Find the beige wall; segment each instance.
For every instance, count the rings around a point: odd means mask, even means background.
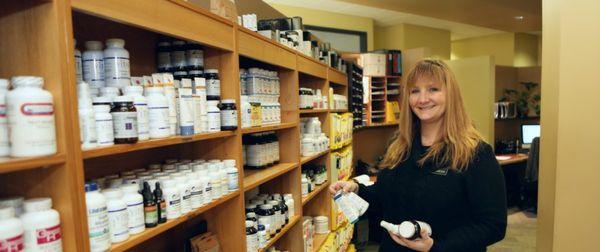
[[[598,251],[598,225],[600,225],[600,157],[598,147],[600,140],[600,117],[597,112],[600,107],[597,60],[600,54],[600,1],[578,0],[543,0],[543,28],[542,97],[540,185],[538,220],[538,251]]]
[[[276,10],[287,16],[298,16],[302,17],[304,25],[309,25],[340,29],[367,32],[367,45],[368,50],[374,50],[374,21],[370,18],[342,14],[298,7],[276,4],[271,4]]]
[[[396,25],[383,27],[376,26],[375,31],[375,49],[395,49],[406,50],[415,48],[426,47],[430,48],[433,57],[441,59],[450,59],[450,31],[422,26],[407,24]]]
[[[487,142],[493,145],[494,139],[494,130],[493,105],[495,93],[495,78],[494,59],[490,56],[482,56],[476,57],[446,61],[454,73],[459,84],[466,108],[468,114],[474,122],[476,127],[484,137]]]
[[[538,58],[538,50],[539,42],[538,36],[529,34],[519,33],[515,33],[515,41],[514,64],[512,64],[516,67],[522,67],[537,66],[539,65]]]
[[[494,57],[496,65],[513,66],[514,52],[514,33],[501,33],[480,37],[463,39],[461,40],[452,41],[451,46],[451,59],[457,59],[487,55],[492,55]]]

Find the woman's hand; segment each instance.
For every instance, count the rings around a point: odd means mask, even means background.
[[[335,183],[331,185],[330,184],[329,191],[332,195],[336,193],[337,191],[342,190],[345,192],[352,192],[357,193],[358,191],[358,185],[356,182],[352,181],[339,181]]]
[[[417,251],[426,252],[430,250],[432,248],[434,241],[429,235],[427,231],[427,230],[422,229],[420,234],[422,238],[415,240],[409,240],[403,237],[399,236],[396,235],[388,231],[388,232],[393,240],[397,243],[403,246],[411,249]]]

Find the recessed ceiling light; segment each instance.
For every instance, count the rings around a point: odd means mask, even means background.
[[[524,17],[525,16],[514,16],[514,19],[518,21],[523,21]]]

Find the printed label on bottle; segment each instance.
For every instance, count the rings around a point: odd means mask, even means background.
[[[82,57],[79,55],[75,55],[75,59],[76,73],[76,78],[78,82],[82,81],[83,80],[82,63]]]
[[[123,79],[130,80],[130,67],[129,58],[123,57],[104,57],[105,79],[106,81]]]
[[[258,250],[258,237],[257,233],[253,233],[255,234],[250,234],[246,235],[247,247],[247,252],[254,252]]]
[[[111,240],[117,240],[121,239],[121,236],[129,234],[128,221],[128,213],[126,208],[110,211],[109,211],[108,215],[109,219],[109,228]]]
[[[5,239],[0,239],[0,252],[20,252],[24,250],[24,240],[23,235],[17,235],[19,236],[12,237]]]
[[[88,225],[90,241],[90,247],[92,251],[98,251],[106,248],[110,243],[109,225],[109,221],[106,207],[100,207],[102,208],[88,209]]]
[[[187,63],[185,53],[185,51],[172,51],[171,53],[171,57],[172,65],[175,67],[182,68],[186,67]]]
[[[114,143],[113,121],[112,119],[104,119],[100,120],[95,120],[96,122],[96,128],[97,138],[98,144],[103,145]]]
[[[172,219],[170,218],[175,218],[180,216],[180,210],[181,208],[180,204],[181,202],[181,198],[179,193],[174,193],[169,196],[166,200],[167,202],[167,206],[166,210],[167,214],[167,218]]]
[[[170,129],[169,122],[169,110],[168,106],[148,106],[149,114],[149,129],[150,135],[154,137],[159,136],[163,136],[168,135]]]
[[[159,52],[157,58],[158,64],[158,68],[163,69],[169,69],[171,66],[171,62],[170,53],[168,52]]]
[[[147,137],[149,133],[149,111],[147,103],[134,103],[137,113],[138,135],[138,137],[143,138],[139,140],[143,140],[147,139]]]
[[[158,219],[158,214],[156,205],[153,205],[149,206],[145,206],[143,211],[144,211],[145,220],[144,220],[146,224],[153,224],[157,223]],[[166,218],[166,213],[164,213],[164,218]]]
[[[138,202],[140,203],[129,205],[127,205],[128,219],[128,226],[130,230],[133,230],[141,228],[144,224],[144,209],[143,202]]]
[[[237,111],[235,110],[221,110],[221,123],[223,127],[237,126]]]
[[[52,103],[23,103],[20,110],[23,115],[28,116],[46,116],[53,115],[54,113],[54,107]]]
[[[114,127],[114,138],[133,138],[137,137],[137,112],[112,112]]]
[[[99,88],[104,86],[105,72],[103,59],[83,59],[83,73],[84,81],[91,85],[93,87]]]
[[[271,226],[271,216],[258,216],[258,224],[267,227],[267,225]]]
[[[187,63],[188,66],[197,67],[204,67],[203,56],[203,51],[198,49],[194,49],[196,50],[188,50],[186,51]]]
[[[164,200],[160,202],[160,219],[166,219],[167,217],[167,209],[166,211],[167,207],[166,203]]]
[[[52,227],[38,229],[34,232],[36,232],[36,243],[37,247],[43,251],[62,251],[61,238],[61,233],[60,224]]]
[[[214,132],[215,131],[220,131],[221,124],[220,119],[220,113],[218,112],[209,112],[207,117],[208,121],[208,131]]]
[[[206,82],[206,88],[207,96],[220,96],[220,80],[218,79],[207,79]]]
[[[261,166],[261,157],[260,157],[262,154],[260,145],[248,145],[246,151],[246,161],[248,166],[252,166],[255,167]]]
[[[234,191],[238,189],[238,174],[237,172],[233,173],[234,172],[229,172],[228,175],[228,190],[230,191]]]

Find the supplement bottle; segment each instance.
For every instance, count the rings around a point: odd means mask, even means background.
[[[198,173],[193,172],[188,175],[188,183],[190,183],[191,187],[190,191],[191,197],[190,203],[191,209],[196,209],[203,205],[203,189],[201,185],[201,182],[198,176]]]
[[[260,224],[258,224],[258,230],[259,248],[261,249],[265,248],[267,244],[268,238],[268,236],[264,225]]]
[[[145,227],[149,228],[157,226],[159,219],[159,211],[157,203],[161,203],[155,198],[149,183],[144,181],[142,190],[143,200],[143,212]]]
[[[220,86],[219,71],[216,69],[207,69],[205,72],[206,84],[207,96],[207,100],[220,100]]]
[[[85,184],[87,216],[88,220],[88,226],[90,242],[90,251],[97,252],[107,251],[110,247],[111,243],[110,241],[109,226],[108,211],[105,197],[98,191],[98,185],[94,182],[89,182]]]
[[[275,213],[273,209],[273,206],[269,204],[263,204],[259,206],[259,208],[256,213],[258,217],[259,225],[261,224],[266,226],[268,225],[271,227],[267,231],[271,237],[273,235],[276,233],[276,225],[274,215],[275,217]]]
[[[236,130],[238,125],[237,120],[237,112],[236,103],[234,99],[225,99],[227,100],[222,100],[220,105],[219,107],[220,111],[221,123],[221,130]]]
[[[104,56],[102,49],[102,42],[98,41],[86,41],[85,44],[86,50],[83,54],[83,80],[95,88],[101,88],[106,86],[105,81]]]
[[[124,49],[125,41],[122,39],[115,38],[111,38],[106,41],[106,45],[107,47],[104,51],[104,55],[105,81],[106,85],[112,87],[123,88],[129,85],[131,77],[130,74],[130,68],[129,55],[128,51]]]
[[[187,178],[182,174],[177,174],[174,178],[180,190],[181,199],[180,210],[182,215],[185,214],[189,213],[191,210],[191,188],[187,181]]]
[[[80,51],[79,51],[76,46],[77,42],[74,38],[74,55],[76,71],[76,79],[77,83],[81,82],[83,81],[82,62],[82,56]]]
[[[145,230],[144,205],[144,201],[142,195],[138,193],[139,187],[137,184],[124,184],[120,187],[124,194],[123,199],[127,205],[129,235],[140,233]]]
[[[243,128],[247,128],[252,126],[251,123],[252,120],[251,115],[252,109],[251,105],[248,101],[248,96],[242,95],[241,98],[241,127]]]
[[[151,139],[165,138],[170,135],[169,116],[169,104],[167,99],[164,95],[162,87],[146,87],[146,91],[148,104],[149,118],[149,135]]]
[[[118,243],[126,240],[129,238],[128,217],[127,204],[123,198],[123,194],[121,189],[115,188],[111,188],[102,190],[102,194],[106,197],[107,201],[108,214],[109,222],[109,228],[111,240],[112,243]]]
[[[109,146],[114,144],[114,136],[113,127],[114,129],[112,116],[110,113],[110,105],[93,105],[94,112],[94,116],[96,127],[96,131],[97,141],[99,146]]]
[[[133,98],[134,106],[137,112],[137,121],[138,129],[137,127],[138,135],[138,140],[147,140],[150,138],[149,133],[149,112],[147,98],[143,96],[143,87],[139,86],[127,86],[123,88],[124,92],[124,95],[129,96]]]
[[[246,231],[247,252],[254,252],[258,251],[258,232],[256,228],[254,226],[254,222],[252,221],[247,221],[249,220],[245,221]]]
[[[79,122],[81,143],[83,149],[87,149],[97,147],[98,144],[97,137],[94,111],[92,105],[92,99],[89,93],[89,86],[86,82],[81,82],[77,84],[78,98],[78,108]]]
[[[163,195],[163,191],[159,182],[155,182],[155,187],[154,192],[153,192],[158,214],[158,223],[165,223],[167,220],[166,203]]]
[[[168,220],[175,219],[181,216],[181,197],[180,190],[178,186],[176,181],[171,179],[160,182],[164,186],[163,190],[164,196],[166,203],[166,216]]]
[[[12,207],[15,211],[15,216],[20,217],[24,212],[23,206],[24,198],[19,196],[14,197],[0,198],[0,207]]]
[[[6,97],[8,90],[8,80],[4,79],[0,79],[0,157],[4,157],[9,155],[10,153],[9,140],[8,123],[6,111]]]
[[[220,101],[214,100],[210,100],[206,102],[208,106],[207,108],[208,130],[208,132],[219,132],[221,129],[221,117],[219,108],[217,107],[219,102]]]
[[[170,135],[176,135],[177,129],[177,106],[178,108],[175,89],[173,85],[165,85],[163,88],[164,94],[167,100],[168,104],[168,112],[169,110],[168,117]]]
[[[210,182],[210,178],[206,170],[199,170],[195,172],[198,174],[199,183],[202,190],[202,205],[208,204],[211,200],[211,190],[212,190]]]
[[[115,87],[103,87],[99,89],[100,91],[100,95],[106,97],[108,97],[110,102],[112,103],[115,97],[119,96],[120,94],[119,88]]]
[[[158,43],[157,52],[157,64],[158,72],[163,73],[168,72],[170,71],[172,67],[171,62],[171,43],[169,42],[160,42]]]
[[[239,176],[238,171],[236,167],[236,163],[235,159],[228,159],[223,161],[224,164],[226,169],[227,175],[227,188],[229,192],[235,191],[239,188],[238,183]]]
[[[24,201],[24,206],[25,212],[21,217],[24,230],[24,247],[28,251],[62,252],[62,246],[60,222],[60,217],[58,212],[52,208],[52,202],[51,198],[35,198]]]
[[[248,221],[252,221],[254,225],[255,228],[257,228],[258,222],[258,220],[256,216],[256,213],[252,212],[248,212],[250,213],[246,213],[246,220]]]
[[[23,232],[24,234],[23,226],[21,222],[22,221],[15,217],[15,212],[14,208],[10,207],[0,207],[0,248],[2,251],[13,252],[24,251],[24,245]]]
[[[285,194],[284,197],[285,205],[287,206],[288,210],[287,214],[288,218],[289,219],[290,219],[295,215],[295,211],[294,200],[292,194]]]
[[[432,232],[430,225],[424,222],[413,220],[410,221],[403,221],[400,225],[396,225],[385,221],[380,221],[380,226],[397,235],[405,238],[410,240],[414,240],[422,237],[420,234],[423,229],[427,231],[430,237]]]
[[[187,63],[186,58],[186,45],[185,41],[173,41],[172,44],[171,51],[171,55],[170,53],[171,59],[172,71],[184,71],[186,68]]]
[[[137,113],[136,109],[133,105],[133,99],[127,96],[117,96],[113,102],[114,106],[111,110],[111,114],[113,118],[115,143],[117,144],[134,143],[138,142],[137,127]]]
[[[274,219],[275,221],[273,223],[277,233],[279,233],[284,224],[285,220],[285,217],[284,217],[278,201],[274,200],[270,200],[269,202],[268,200],[268,204],[272,205],[274,213]]]
[[[7,116],[9,124],[10,136],[11,156],[16,157],[30,157],[55,154],[57,150],[56,143],[55,123],[53,97],[51,93],[42,89],[44,82],[43,77],[29,76],[18,76],[12,78],[13,90],[9,91],[6,97],[7,109]]]
[[[212,200],[217,200],[220,196],[220,190],[221,184],[220,175],[218,169],[216,168],[216,164],[210,164],[209,167],[209,172],[211,189],[211,193],[210,195]]]
[[[188,42],[187,44],[186,55],[187,69],[190,71],[194,70],[198,70],[203,71],[204,69],[204,53],[200,44],[193,42]]]

